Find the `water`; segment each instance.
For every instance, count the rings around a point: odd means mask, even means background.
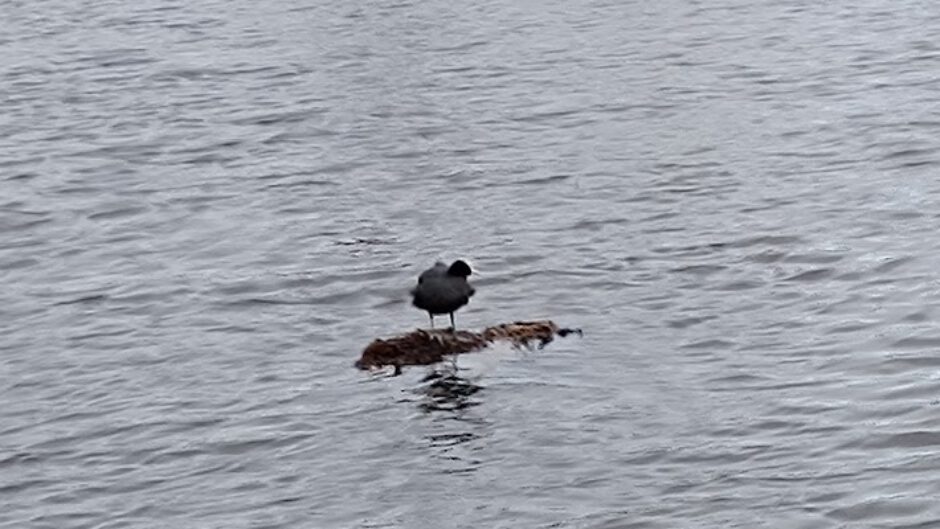
[[[7,2],[0,10],[0,282],[0,527],[386,527],[743,528],[932,527],[940,522],[940,422],[938,217],[940,8],[924,2],[602,2],[274,2]],[[586,331],[533,353],[502,348],[460,360],[465,391],[441,396],[419,367],[389,379],[358,372],[351,365],[368,341],[427,324],[406,296],[418,273],[438,258],[471,260],[477,294],[456,320],[469,329],[517,319],[548,318]]]

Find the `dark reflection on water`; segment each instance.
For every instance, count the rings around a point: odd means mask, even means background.
[[[420,408],[426,412],[447,411],[456,411],[478,405],[479,402],[470,398],[484,388],[458,376],[453,370],[435,371],[429,374],[423,381],[427,383],[416,391],[428,397],[420,403]]]
[[[482,404],[482,392],[484,388],[458,376],[452,365],[441,370],[436,370],[425,377],[422,386],[413,390],[424,397],[418,404],[418,409],[427,414],[427,419],[432,422],[425,437],[429,451],[438,460],[444,461],[445,465],[437,469],[444,474],[462,474],[475,472],[486,462],[477,455],[486,444],[492,424],[472,409]]]
[[[940,9],[926,2],[602,2],[306,2],[51,2],[0,7],[0,324],[0,527],[800,527],[932,527],[940,524],[937,347],[940,163],[937,73]],[[513,320],[547,318],[587,332],[528,352],[496,348],[462,359],[457,373],[423,381],[423,368],[377,379],[349,367],[369,341],[427,324],[406,296],[418,273],[439,258],[470,260],[478,293],[457,320],[470,329]]]

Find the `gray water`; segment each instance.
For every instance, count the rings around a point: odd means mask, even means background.
[[[0,528],[331,527],[755,528],[936,527],[940,524],[940,206],[940,6],[917,1],[509,2],[211,2],[52,2],[0,6]],[[458,327],[473,328],[520,319],[548,318],[585,331],[535,352],[501,347],[459,360],[465,392],[438,392],[419,367],[394,377],[357,371],[351,364],[370,341],[428,324],[406,296],[418,273],[438,259],[469,259],[478,295],[457,316]]]

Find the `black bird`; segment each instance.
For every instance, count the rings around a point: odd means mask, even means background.
[[[466,278],[471,275],[471,270],[468,264],[461,260],[456,260],[449,267],[444,263],[439,261],[431,268],[420,274],[417,286],[410,291],[413,296],[413,305],[428,312],[431,322],[431,327],[434,328],[434,315],[450,314],[451,328],[455,328],[453,313],[469,302],[469,298],[475,293],[475,289],[468,283]]]

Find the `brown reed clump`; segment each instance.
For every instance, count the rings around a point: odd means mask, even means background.
[[[582,334],[580,330],[559,328],[555,323],[549,320],[528,322],[516,322],[489,327],[480,332],[461,330],[427,330],[419,329],[407,334],[387,339],[377,339],[368,345],[355,365],[359,369],[374,369],[393,365],[396,374],[400,373],[401,367],[434,364],[442,361],[445,356],[461,354],[477,351],[496,341],[507,341],[516,346],[528,346],[537,341],[540,348],[553,340],[555,336],[565,336],[572,333]]]

